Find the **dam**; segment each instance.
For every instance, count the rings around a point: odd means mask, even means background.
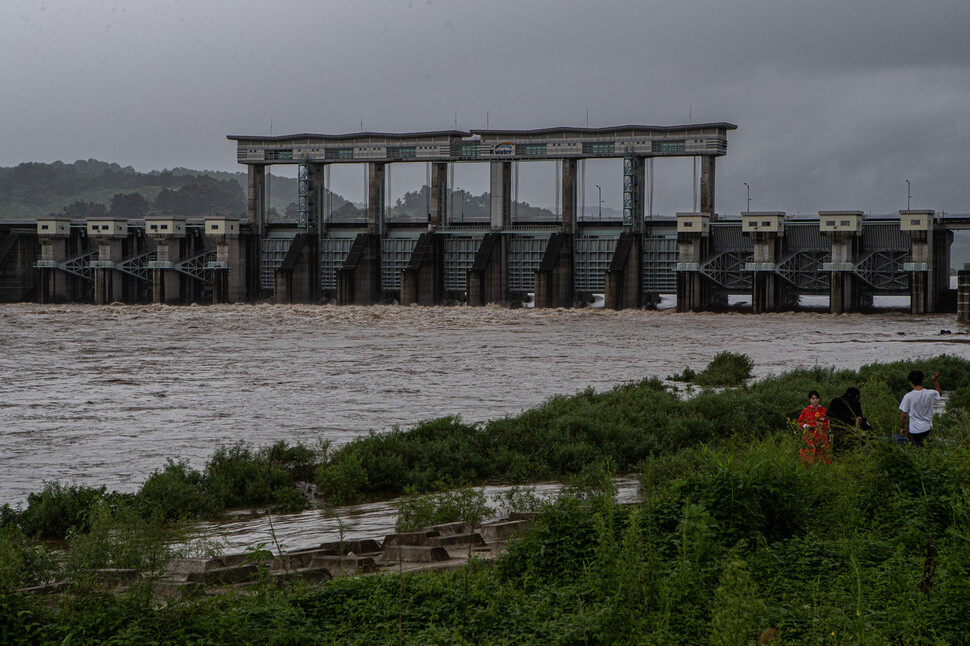
[[[853,210],[822,211],[809,218],[778,212],[742,212],[739,217],[720,217],[715,207],[715,161],[727,153],[727,135],[737,127],[724,122],[686,125],[378,133],[229,136],[248,172],[247,213],[192,219],[160,214],[133,221],[108,217],[79,221],[50,216],[0,230],[0,274],[3,299],[46,302],[141,303],[244,302],[435,305],[460,301],[475,306],[523,301],[531,295],[537,308],[581,306],[602,293],[607,309],[652,307],[662,294],[676,294],[678,311],[702,311],[725,305],[729,296],[747,295],[756,313],[788,309],[804,295],[826,295],[832,314],[864,310],[880,295],[908,296],[912,314],[959,310],[960,321],[970,317],[970,278],[960,275],[958,294],[949,289],[950,246],[954,230],[970,228],[970,218],[912,209],[875,217]],[[654,161],[675,157],[694,157],[700,164],[697,209],[658,219],[648,211]],[[622,159],[623,217],[605,221],[582,218],[578,208],[581,164],[586,159]],[[556,163],[559,212],[555,222],[518,217],[512,189],[519,165],[538,161]],[[488,164],[490,198],[488,220],[470,222],[451,212],[449,174],[457,164]],[[422,217],[390,215],[386,199],[392,166],[424,163],[429,179],[428,213]],[[327,206],[329,165],[356,164],[366,167],[366,209],[363,217],[342,217]],[[291,222],[269,221],[267,209],[267,175],[274,164],[298,167],[298,218]]]

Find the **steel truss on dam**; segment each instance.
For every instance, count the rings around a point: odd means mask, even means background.
[[[248,206],[245,220],[222,216],[193,221],[164,215],[132,222],[103,218],[82,223],[52,217],[38,220],[40,300],[146,301],[173,303],[208,301],[336,302],[340,304],[402,303],[430,305],[462,300],[471,305],[520,301],[533,293],[536,307],[571,307],[603,293],[607,308],[650,306],[662,294],[676,293],[679,310],[696,311],[726,303],[729,295],[748,295],[757,313],[790,307],[806,294],[829,294],[831,312],[858,311],[880,294],[909,295],[913,313],[937,311],[948,297],[949,247],[953,229],[970,226],[970,218],[942,218],[930,211],[901,211],[898,215],[870,218],[857,211],[820,212],[817,219],[793,219],[780,212],[741,213],[740,218],[722,219],[715,212],[715,160],[727,152],[727,132],[737,127],[725,122],[664,127],[560,128],[533,130],[487,130],[262,137],[230,136],[237,144],[237,160],[248,167]],[[692,156],[700,162],[699,210],[660,220],[646,214],[654,159]],[[621,158],[623,177],[623,219],[593,222],[579,214],[582,159]],[[517,217],[513,191],[518,163],[555,161],[561,214],[553,221],[527,221]],[[392,164],[425,163],[430,181],[429,213],[419,218],[390,217],[385,202]],[[490,204],[488,220],[470,221],[452,212],[450,178],[455,164],[488,163]],[[329,164],[366,164],[367,204],[364,217],[340,217],[327,205]],[[298,221],[287,223],[270,222],[267,217],[267,166],[293,164],[298,170]]]

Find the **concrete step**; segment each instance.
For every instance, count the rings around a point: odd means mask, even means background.
[[[511,536],[532,526],[532,520],[517,520],[513,521],[506,521],[482,525],[479,530],[482,536],[487,542],[504,541]]]
[[[248,564],[246,565],[234,566],[208,570],[201,572],[192,572],[187,575],[187,582],[200,583],[206,585],[228,585],[250,581],[255,578],[259,568],[256,564]]]
[[[440,536],[437,531],[429,530],[421,531],[391,534],[386,536],[383,543],[384,550],[386,551],[388,547],[397,546],[416,546],[425,544],[428,538]]]
[[[468,533],[445,535],[427,538],[425,544],[430,546],[453,547],[476,547],[485,546],[486,542],[480,533],[476,532],[468,532]]]
[[[320,545],[320,549],[331,549],[340,554],[346,554],[353,553],[358,555],[378,553],[382,550],[381,543],[374,539],[356,539],[354,540],[327,542]]]
[[[419,562],[424,563],[445,561],[451,559],[445,547],[435,546],[407,545],[394,545],[390,547],[385,546],[381,559],[381,563],[396,562]]]
[[[370,557],[344,556],[338,556],[329,555],[315,557],[309,567],[324,568],[328,569],[333,576],[356,576],[360,574],[377,572],[379,568],[374,558]]]
[[[470,534],[473,530],[473,526],[467,522],[454,522],[424,527],[418,531],[427,532],[435,532],[441,537],[453,535]]]
[[[295,581],[299,581],[310,584],[319,584],[331,580],[333,576],[328,568],[324,567],[307,567],[294,569],[274,571],[270,573],[270,580],[279,585],[285,582]]]

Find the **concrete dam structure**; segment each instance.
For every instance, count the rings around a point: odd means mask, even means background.
[[[645,126],[382,133],[365,132],[341,135],[229,136],[237,145],[237,160],[248,168],[248,206],[245,218],[221,216],[196,220],[160,215],[129,221],[106,217],[79,222],[53,216],[38,219],[33,232],[23,225],[0,230],[0,274],[3,300],[184,303],[273,301],[283,303],[375,304],[385,302],[432,305],[461,300],[472,306],[520,301],[532,293],[536,307],[572,307],[602,293],[607,308],[637,308],[657,303],[660,294],[676,294],[678,311],[699,311],[726,304],[729,295],[748,295],[755,313],[791,308],[801,295],[828,295],[833,314],[865,309],[876,295],[909,295],[912,313],[942,312],[964,302],[949,290],[949,251],[954,229],[970,228],[970,217],[943,217],[931,211],[908,210],[874,219],[858,211],[824,211],[811,218],[790,218],[780,212],[745,212],[738,218],[719,218],[715,208],[715,158],[726,155],[729,122],[658,127]],[[647,215],[653,161],[665,157],[694,157],[700,165],[698,210],[658,219]],[[579,215],[580,161],[607,158],[622,159],[623,205],[622,219],[590,221]],[[516,217],[512,186],[518,163],[555,161],[561,213],[555,221],[529,221]],[[429,213],[421,218],[390,217],[385,203],[391,165],[425,163],[430,181]],[[457,164],[489,164],[489,219],[471,223],[450,213],[449,170]],[[367,172],[365,217],[339,218],[325,207],[329,164],[364,164]],[[285,223],[268,221],[267,168],[278,164],[298,166],[298,221]]]

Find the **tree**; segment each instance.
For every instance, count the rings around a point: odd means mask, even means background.
[[[109,216],[128,219],[141,218],[148,212],[149,206],[149,202],[144,196],[139,193],[130,193],[126,194],[118,193],[112,197]]]

